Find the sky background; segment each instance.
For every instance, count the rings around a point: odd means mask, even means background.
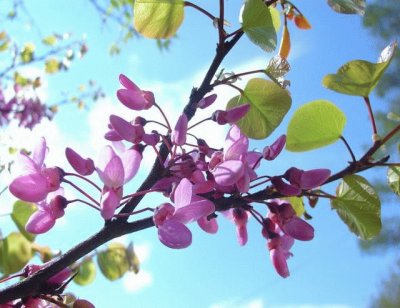
[[[223,217],[218,218],[220,228],[216,235],[205,234],[194,224],[189,227],[193,233],[193,243],[189,248],[182,250],[171,250],[159,242],[154,228],[118,239],[125,243],[133,241],[141,262],[141,270],[138,275],[128,274],[116,282],[108,282],[99,272],[95,282],[86,288],[71,284],[68,290],[100,307],[207,307],[211,308],[314,307],[332,308],[366,307],[372,296],[378,292],[382,278],[387,274],[395,258],[394,254],[366,255],[359,250],[357,239],[340,220],[328,202],[321,200],[315,209],[309,209],[316,236],[311,242],[296,242],[292,250],[294,257],[288,261],[291,276],[285,280],[276,274],[270,262],[265,240],[261,235],[259,225],[252,220],[249,224],[249,243],[242,248],[237,243],[234,225]],[[189,8],[185,8],[185,20],[169,51],[159,51],[154,41],[138,38],[130,41],[118,56],[110,57],[107,51],[110,45],[118,36],[118,28],[112,24],[102,25],[100,17],[88,1],[26,1],[27,8],[43,35],[68,32],[78,37],[85,34],[89,50],[87,56],[73,64],[71,70],[48,78],[44,75],[45,84],[42,95],[50,102],[58,101],[61,91],[72,91],[80,84],[92,78],[102,86],[106,94],[105,98],[91,105],[88,111],[77,111],[75,106],[64,106],[52,122],[44,121],[32,131],[17,130],[14,124],[4,130],[3,136],[11,135],[15,143],[31,148],[39,136],[46,136],[50,150],[46,165],[57,164],[69,171],[63,153],[66,146],[72,147],[84,156],[96,158],[99,148],[106,143],[103,138],[110,113],[133,119],[137,114],[118,104],[115,93],[119,86],[118,75],[123,72],[142,88],[154,92],[156,99],[174,124],[188,98],[192,87],[199,85],[214,55],[218,35],[208,18]],[[341,15],[332,11],[325,1],[309,1],[294,1],[311,23],[312,29],[308,31],[299,30],[290,22],[292,49],[289,59],[292,69],[288,75],[293,103],[281,126],[266,140],[252,143],[250,147],[261,149],[285,132],[286,126],[294,111],[304,103],[318,99],[329,99],[345,112],[348,121],[344,134],[358,157],[371,139],[371,129],[365,107],[361,98],[341,95],[324,88],[321,83],[323,76],[334,72],[347,61],[359,59],[375,62],[383,46],[379,46],[362,27],[362,17],[353,15]],[[37,242],[65,251],[101,228],[103,221],[98,213],[82,205],[73,204],[50,232],[37,237]],[[263,164],[259,173],[281,174],[291,166],[306,169],[328,167],[334,172],[342,169],[350,158],[342,143],[337,143],[321,149],[303,153],[283,152],[275,161]],[[265,68],[272,54],[266,53],[244,37],[221,65],[228,71],[237,72]],[[199,135],[217,148],[223,141],[227,128],[208,123],[196,131]],[[20,42],[38,39],[35,29],[26,25],[12,23],[7,30]],[[237,28],[241,1],[227,0],[226,5],[226,19],[232,23],[232,31]],[[152,164],[153,155],[147,151],[140,172],[124,191],[135,190]],[[228,100],[238,94],[228,87],[216,88],[218,99],[215,107],[223,108]],[[13,199],[8,193],[0,196],[0,213],[8,213]],[[398,199],[383,205],[383,216],[389,216],[398,210]],[[7,217],[0,217],[0,225],[4,236],[13,229]],[[196,1],[216,15],[218,1]],[[371,180],[384,176],[386,170],[362,174]],[[162,202],[160,198],[146,198],[142,206],[153,206]],[[373,108],[382,108],[384,102],[372,96]],[[144,115],[147,119],[160,117],[151,110]],[[326,191],[334,193],[337,182],[326,187]],[[7,185],[9,178],[3,172],[1,183]],[[196,117],[201,120],[207,114],[201,111]],[[41,67],[29,69],[40,73]],[[67,191],[67,196],[73,197],[74,192]],[[0,10],[6,6],[5,1],[0,4]],[[238,84],[244,86],[246,78]]]

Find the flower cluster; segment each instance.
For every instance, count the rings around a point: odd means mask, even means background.
[[[206,233],[217,233],[219,213],[231,220],[236,227],[239,245],[245,245],[248,239],[247,224],[252,218],[259,223],[262,234],[267,240],[272,263],[281,277],[287,277],[289,272],[286,260],[291,255],[289,251],[295,240],[308,241],[314,237],[314,229],[298,216],[285,196],[298,196],[323,184],[331,174],[328,169],[303,170],[293,167],[280,176],[258,175],[262,163],[276,159],[285,146],[286,138],[284,134],[270,145],[265,146],[262,152],[250,150],[249,140],[234,123],[242,118],[251,108],[247,103],[226,111],[216,111],[209,119],[220,125],[231,124],[222,149],[211,148],[206,141],[190,134],[189,118],[182,112],[173,128],[157,103],[152,92],[141,89],[126,76],[120,75],[120,81],[123,88],[117,91],[118,100],[131,110],[139,111],[157,107],[163,115],[165,124],[138,116],[128,120],[116,115],[110,116],[105,138],[113,143],[103,149],[96,164],[92,158],[84,158],[70,148],[66,148],[66,158],[76,173],[67,173],[57,167],[49,168],[43,163],[47,149],[45,140],[41,139],[31,156],[21,152],[18,159],[23,171],[10,185],[10,191],[19,199],[37,203],[38,209],[27,222],[26,229],[33,233],[43,233],[52,228],[58,218],[62,217],[68,204],[79,201],[96,209],[106,221],[118,217],[118,209],[126,204],[127,200],[150,193],[158,192],[169,198],[169,202],[137,212],[150,210],[161,243],[173,249],[187,248],[192,242],[192,234],[187,225],[195,221]],[[161,170],[151,189],[124,195],[124,186],[137,174],[144,152],[155,150]],[[84,199],[66,200],[59,185],[63,182],[70,185],[84,195]],[[72,176],[79,177],[94,187],[98,194],[94,197],[68,178]],[[217,99],[214,93],[198,102],[198,108],[207,108]],[[151,122],[167,128],[167,133],[162,134],[155,130],[149,131],[147,124]],[[256,187],[263,189],[263,197],[254,197],[251,190]],[[89,178],[94,172],[103,184],[99,186]],[[188,149],[189,138],[194,138],[197,144]],[[161,145],[167,149],[167,154],[160,154]],[[260,204],[261,210],[255,208],[256,203]],[[123,215],[135,215],[136,211]]]

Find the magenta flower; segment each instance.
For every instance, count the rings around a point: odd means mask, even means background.
[[[180,116],[173,131],[172,132],[171,139],[173,144],[181,146],[185,144],[186,142],[186,136],[188,125],[188,120],[186,114],[182,113]]]
[[[154,94],[151,92],[142,90],[126,76],[120,73],[119,79],[120,83],[126,88],[117,90],[117,97],[122,104],[131,109],[136,110],[142,110],[151,108],[155,104]]]
[[[271,261],[277,273],[284,278],[287,278],[290,274],[287,263],[287,259],[292,256],[292,253],[289,251],[295,241],[292,237],[285,235],[273,239],[268,242],[268,249],[269,247]]]
[[[206,217],[214,212],[215,208],[214,204],[210,201],[193,194],[193,186],[190,181],[184,178],[175,189],[174,196],[174,203],[175,207],[168,203],[162,204],[155,212],[153,218],[154,222],[158,229],[158,236],[161,242],[168,247],[176,249],[186,248],[192,243],[192,235],[189,229],[184,225],[200,219]],[[216,228],[214,226],[209,229]]]
[[[221,110],[218,110],[214,112],[211,119],[221,125],[227,124],[228,123],[232,124],[235,123],[245,116],[250,109],[250,105],[248,104],[243,104],[230,109],[225,111]]]
[[[61,286],[64,282],[66,280],[71,276],[72,272],[69,268],[65,268],[53,276],[51,277],[46,281],[50,286],[57,287]],[[41,265],[29,264],[24,267],[23,271],[24,273],[24,277],[28,277],[32,275],[40,270],[47,265],[45,264]]]
[[[63,196],[63,189],[61,188],[54,192],[48,194],[47,200],[39,202],[37,205],[38,209],[37,211],[33,213],[27,222],[25,228],[29,232],[35,234],[41,234],[46,232],[52,228],[55,224],[56,220],[64,215],[64,210],[66,207],[68,202]]]
[[[260,153],[254,152],[248,152],[248,147],[249,143],[248,139],[240,130],[236,125],[233,125],[229,131],[225,141],[224,152],[214,152],[209,163],[209,168],[214,177],[216,184],[217,184],[223,187],[234,185],[239,192],[247,192],[249,188],[249,182],[257,176],[254,170],[256,162],[261,155]]]
[[[104,219],[110,219],[114,214],[116,208],[117,208],[122,197],[122,189],[123,185],[132,179],[136,174],[139,168],[142,157],[140,153],[134,149],[125,150],[119,157],[114,151],[112,147],[106,145],[101,155],[96,170],[100,178],[104,184],[101,201],[101,213]]]
[[[282,177],[275,177],[271,178],[271,182],[274,186],[277,191],[286,196],[292,196],[301,194],[302,190],[309,190],[317,187],[325,183],[329,177],[331,173],[329,169],[314,169],[306,171],[293,167],[288,169],[283,176],[289,183],[283,181]]]
[[[248,239],[247,225],[248,219],[248,212],[240,208],[234,208],[227,211],[223,212],[222,211],[223,215],[233,222],[235,224],[236,228],[237,239],[240,246],[244,246],[247,243]]]
[[[275,159],[280,153],[285,145],[286,141],[286,135],[281,135],[272,145],[268,146],[266,146],[263,150],[263,158],[270,161]]]
[[[106,138],[112,141],[116,141],[125,140],[135,144],[141,142],[144,134],[144,130],[141,124],[132,124],[120,117],[115,115],[110,115],[110,122],[112,130],[106,133]],[[107,138],[108,136],[112,136],[111,138]]]
[[[74,170],[79,174],[85,176],[90,175],[94,172],[95,168],[93,160],[89,158],[83,159],[80,155],[70,148],[66,147],[65,154],[68,161]]]
[[[206,108],[215,102],[217,95],[215,94],[213,94],[203,98],[199,101],[197,106],[201,109],[205,109]]]
[[[12,181],[9,187],[10,192],[16,197],[24,201],[31,202],[38,202],[44,200],[49,193],[57,190],[60,186],[60,182],[62,178],[63,171],[59,167],[46,168],[44,161],[47,150],[46,144],[46,140],[42,137],[32,153],[32,158],[21,152],[16,159],[19,166],[22,170],[22,174]]]

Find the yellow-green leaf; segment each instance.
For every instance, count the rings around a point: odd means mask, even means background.
[[[318,148],[336,142],[341,136],[346,123],[346,118],[343,112],[331,102],[324,100],[317,100],[305,104],[296,110],[288,125],[287,134],[286,149],[295,152],[306,151]]]
[[[21,60],[22,62],[27,63],[32,61],[35,49],[35,45],[32,43],[26,43],[20,54]]]
[[[350,175],[343,178],[336,191],[336,198],[332,199],[331,202],[332,207],[336,210],[340,218],[344,221],[351,231],[363,239],[366,240],[370,239],[379,234],[381,227],[381,216],[380,212],[381,206],[378,195],[374,189],[366,179],[357,175]]]
[[[134,28],[145,37],[159,39],[173,37],[182,23],[184,18],[184,0],[136,0],[134,4]]]
[[[253,78],[247,84],[242,95],[232,98],[227,105],[227,110],[243,104],[250,104],[250,110],[237,124],[243,133],[250,138],[257,139],[264,139],[272,133],[281,122],[291,106],[291,98],[289,92],[275,84],[274,82],[260,78]]]
[[[54,58],[49,58],[51,59],[47,59],[45,63],[45,69],[46,73],[53,74],[59,71],[60,66],[60,62],[56,59]]]
[[[111,243],[105,251],[102,251],[97,254],[97,261],[100,269],[104,276],[111,281],[116,280],[122,277],[129,269],[129,264],[125,247],[119,243]]]
[[[33,256],[32,245],[22,234],[17,232],[13,232],[1,241],[0,250],[0,261],[1,265],[0,267],[4,275],[8,275],[16,272],[22,269],[29,261]]]
[[[87,285],[91,283],[95,280],[96,274],[96,267],[92,259],[88,259],[84,261],[83,261],[79,267],[78,272],[78,274],[74,277],[73,281],[79,285],[83,286]]]
[[[396,166],[395,166],[388,168],[387,177],[389,187],[393,190],[392,191],[398,195],[400,195],[400,167]]]

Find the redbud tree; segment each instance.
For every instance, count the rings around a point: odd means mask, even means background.
[[[397,47],[396,41],[387,45],[375,63],[361,60],[347,62],[334,73],[325,75],[322,82],[325,87],[341,94],[359,97],[370,120],[371,133],[362,132],[368,147],[361,155],[356,155],[343,134],[347,119],[345,113],[335,104],[321,98],[305,104],[295,110],[286,127],[282,128],[281,123],[291,107],[290,82],[284,78],[290,69],[289,60],[291,47],[290,32],[308,30],[312,27],[300,7],[287,0],[247,0],[239,13],[240,26],[233,30],[227,27],[224,11],[230,2],[219,0],[219,12],[213,13],[191,1],[136,0],[133,5],[134,28],[142,36],[152,39],[168,39],[174,36],[183,22],[185,9],[195,9],[214,25],[217,36],[215,55],[202,81],[191,90],[188,101],[177,119],[168,118],[152,89],[143,89],[131,76],[119,75],[120,87],[116,92],[116,99],[130,110],[124,116],[110,115],[104,138],[109,141],[96,160],[69,146],[64,152],[70,166],[68,170],[46,164],[46,135],[38,140],[34,150],[19,152],[16,162],[21,172],[10,181],[9,190],[17,199],[11,216],[19,230],[4,238],[0,247],[0,270],[8,281],[17,277],[23,278],[0,291],[0,303],[8,307],[41,307],[50,303],[63,307],[92,307],[88,301],[71,299],[65,293],[71,280],[84,286],[92,281],[95,268],[92,258],[96,257],[101,272],[110,280],[118,279],[128,271],[138,271],[138,260],[132,245],[110,244],[106,250],[93,252],[96,248],[120,236],[152,228],[162,244],[172,249],[183,249],[192,244],[191,224],[197,224],[205,233],[217,233],[220,219],[229,219],[236,228],[239,245],[245,245],[248,239],[247,224],[250,219],[256,222],[268,248],[271,263],[279,276],[288,278],[292,244],[312,240],[315,232],[307,212],[326,199],[348,228],[360,238],[367,240],[379,234],[381,227],[380,201],[375,188],[361,173],[372,168],[386,168],[388,185],[396,195],[400,193],[399,164],[381,151],[384,146],[395,138],[400,129],[400,123],[388,132],[378,131],[370,95],[389,65]],[[59,218],[66,214],[72,203],[92,207],[94,215],[100,215],[105,220],[97,233],[58,256],[53,256],[49,249],[35,244],[35,235],[52,231]],[[349,155],[349,161],[344,161],[341,170],[331,170],[328,165],[306,171],[295,165],[276,174],[270,174],[262,167],[273,163],[282,151],[305,152],[326,146],[341,141]],[[255,46],[273,54],[268,66],[257,70],[229,73],[221,69],[221,63],[244,36]],[[191,130],[200,125],[225,125],[228,133],[217,147],[209,145],[207,137],[194,135]],[[363,15],[365,7],[364,0],[329,0],[328,5],[338,13]],[[134,192],[125,187],[138,173],[144,154],[153,152],[157,156],[147,176]],[[218,98],[214,91],[218,86],[236,89],[237,95],[226,101],[226,110],[215,110],[212,105]],[[250,140],[264,140],[278,128],[287,132],[274,140],[266,140],[262,150],[251,149]],[[154,194],[164,196],[164,202],[151,206],[142,204],[143,197]],[[162,121],[143,117],[141,111],[153,109],[160,113]],[[199,122],[192,120],[198,109],[209,111],[208,116]],[[66,188],[75,190],[79,198],[67,199],[62,191]],[[243,89],[237,83],[241,76],[253,76]],[[30,262],[35,253],[39,253],[44,264],[38,265]],[[338,189],[329,192],[324,185],[335,182]],[[397,122],[400,116],[392,112],[390,117]]]

